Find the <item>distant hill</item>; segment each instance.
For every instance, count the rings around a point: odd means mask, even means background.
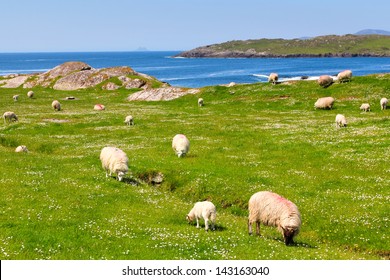
[[[375,29],[366,29],[359,31],[353,34],[356,35],[383,35],[390,36],[390,31],[381,30]]]
[[[261,57],[356,57],[360,56],[373,57],[390,57],[390,36],[384,35],[364,35],[349,34],[341,36],[335,35],[320,36],[312,38],[298,39],[273,39],[239,40],[204,46],[180,53],[176,57],[237,57],[252,58]]]

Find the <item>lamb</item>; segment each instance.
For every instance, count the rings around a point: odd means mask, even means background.
[[[324,98],[319,98],[315,103],[314,105],[316,109],[332,109],[333,105],[335,101],[336,100],[332,97],[322,97]]]
[[[212,230],[215,230],[216,212],[216,208],[214,204],[212,202],[208,201],[203,201],[201,202],[197,202],[192,209],[187,215],[186,218],[188,222],[192,222],[195,218],[197,224],[196,228],[199,228],[199,219],[203,218],[205,222],[205,230],[208,231],[209,227],[209,219],[211,222],[211,226]]]
[[[188,139],[185,135],[181,134],[176,134],[178,135],[175,135],[172,141],[172,147],[175,152],[179,158],[185,156],[188,152],[190,147],[190,143]]]
[[[338,79],[339,83],[348,82],[351,80],[352,76],[352,71],[350,70],[345,70],[337,74],[337,81]]]
[[[276,73],[271,73],[268,78],[268,82],[269,82],[275,85],[277,83],[278,79],[278,74]]]
[[[248,207],[249,211],[248,224],[248,230],[250,235],[252,235],[252,226],[253,222],[256,222],[256,234],[260,236],[260,223],[261,223],[267,226],[275,226],[283,235],[284,241],[287,246],[293,243],[293,237],[299,234],[301,223],[301,218],[300,213],[296,205],[290,201],[275,193],[267,191],[261,191],[252,195],[249,201]]]
[[[106,177],[111,176],[112,172],[113,173],[117,174],[117,177],[118,181],[121,181],[128,171],[128,158],[126,154],[121,150],[115,147],[104,147],[101,151],[100,155],[100,159],[102,164],[103,169],[106,171]]]
[[[347,122],[345,116],[341,114],[337,114],[335,119],[336,125],[336,127],[345,127],[347,126]]]
[[[370,111],[370,107],[369,103],[364,103],[360,106],[360,110],[363,110],[365,112]]]
[[[27,94],[28,98],[33,98],[34,96],[34,92],[32,91],[28,91]]]
[[[18,121],[18,119],[17,115],[13,112],[7,111],[9,112],[5,112],[3,115],[4,123],[6,123],[6,121],[10,122],[14,121]]]
[[[19,95],[15,95],[14,94],[13,99],[15,102],[18,101],[19,97]]]
[[[382,98],[380,101],[381,110],[385,110],[387,107],[388,99],[386,98]]]
[[[198,101],[198,106],[200,107],[204,106],[204,102],[203,98],[199,98]]]
[[[131,126],[129,125],[134,125],[134,121],[132,116],[130,115],[126,116],[126,117],[124,122],[128,125]]]
[[[326,88],[333,84],[333,78],[331,76],[327,75],[323,75],[318,78],[317,82],[321,87]]]
[[[61,110],[61,105],[58,100],[54,100],[51,105],[54,110],[59,111]]]
[[[25,145],[22,145],[18,146],[15,150],[15,152],[28,152],[28,150],[26,146]]]

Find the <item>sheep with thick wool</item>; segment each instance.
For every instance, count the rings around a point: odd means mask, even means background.
[[[335,119],[336,125],[336,127],[346,127],[347,125],[347,121],[344,115],[340,114],[337,114]]]
[[[133,125],[134,125],[134,121],[133,116],[129,115],[127,117],[126,115],[125,121],[124,121],[126,125],[130,125],[128,126]]]
[[[54,110],[56,111],[60,111],[61,109],[61,105],[59,101],[58,100],[54,100],[51,105]]]
[[[275,193],[267,191],[263,191],[253,194],[251,197],[248,204],[249,215],[248,220],[248,229],[250,236],[252,233],[252,224],[256,222],[256,234],[260,236],[260,223],[265,224],[263,225],[277,227],[279,231],[283,234],[285,244],[288,245],[293,243],[293,238],[299,233],[301,225],[301,218],[300,213],[296,205],[290,201]]]
[[[113,175],[111,174],[113,173],[117,174],[117,177],[118,181],[121,181],[128,171],[128,158],[126,154],[122,150],[115,147],[104,147],[101,151],[100,155],[100,159],[102,164],[103,169],[106,171],[106,177]]]
[[[350,70],[345,70],[337,74],[337,81],[338,79],[339,83],[348,82],[351,80],[352,76],[352,71]]]
[[[34,92],[32,91],[28,91],[27,94],[28,98],[33,98],[34,96]]]
[[[13,99],[15,102],[18,101],[19,97],[19,95],[13,95]]]
[[[18,121],[18,117],[17,116],[14,112],[8,111],[3,114],[4,123],[9,122]]]
[[[175,135],[172,141],[172,147],[175,152],[179,158],[185,156],[188,152],[190,147],[190,143],[188,139],[185,135],[181,134],[176,134],[178,135]]]
[[[205,222],[205,230],[208,231],[209,227],[209,221],[211,221],[211,227],[213,231],[215,229],[216,213],[216,208],[214,204],[212,202],[208,201],[204,201],[200,202],[197,202],[188,214],[187,214],[186,218],[188,222],[192,222],[195,218],[197,223],[196,228],[199,228],[199,219],[203,218]]]
[[[315,109],[332,109],[333,105],[335,101],[336,100],[332,97],[322,97],[317,100],[314,105]]]
[[[199,98],[198,101],[198,106],[200,107],[204,106],[204,102],[203,98]]]
[[[20,152],[28,152],[28,150],[26,146],[25,145],[22,145],[18,146],[15,150],[15,152],[19,153]]]
[[[271,73],[268,78],[268,82],[273,83],[271,84],[276,84],[278,80],[278,74],[276,73]]]
[[[368,103],[364,103],[360,106],[360,110],[364,111],[365,112],[370,111],[370,104]]]
[[[321,87],[326,88],[333,84],[333,82],[334,82],[332,77],[328,75],[323,75],[318,78],[317,82]]]
[[[381,110],[385,110],[387,107],[388,99],[384,97],[385,98],[381,98],[380,102]]]

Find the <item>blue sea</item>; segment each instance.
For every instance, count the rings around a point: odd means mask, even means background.
[[[354,76],[359,76],[377,73],[390,73],[390,58],[359,57],[353,58],[235,58],[172,58],[181,51],[146,51],[144,52],[75,52],[69,53],[65,52],[51,53],[0,53],[0,76],[15,73],[24,74],[29,73],[44,72],[58,65],[68,61],[82,61],[95,68],[102,68],[116,66],[128,66],[139,72],[153,76],[174,86],[191,87],[199,87],[222,84],[227,84],[231,82],[240,83],[251,83],[267,81],[267,76],[272,72],[277,72],[280,79],[298,79],[303,76],[316,77],[324,74],[335,75],[339,72],[346,69],[352,70]]]

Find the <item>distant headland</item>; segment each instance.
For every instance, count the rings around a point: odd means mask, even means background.
[[[374,30],[364,30],[354,34],[340,35],[329,35],[310,38],[290,39],[266,39],[240,40],[230,41],[218,44],[209,45],[200,47],[177,54],[175,57],[198,58],[277,58],[304,57],[390,57],[390,36],[385,33]]]

